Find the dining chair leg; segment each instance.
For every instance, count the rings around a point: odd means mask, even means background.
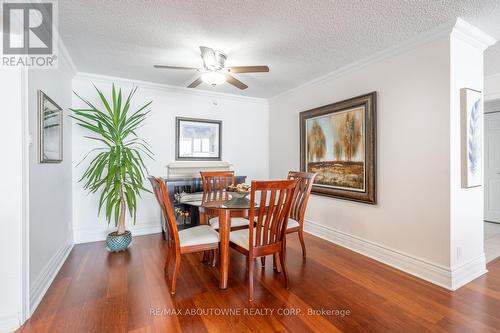
[[[253,280],[254,262],[254,258],[253,258],[249,256],[247,260],[248,264],[248,289],[249,301],[253,301]]]
[[[266,257],[264,256],[259,259],[261,259],[261,263],[262,267],[265,267],[266,261]]]
[[[279,256],[281,265],[281,269],[283,273],[285,285],[285,289],[288,289],[289,287],[289,283],[287,271],[285,260],[285,246],[283,246],[283,248]]]
[[[302,248],[303,258],[306,258],[306,250],[304,241],[303,230],[301,227],[298,232],[299,240]]]
[[[199,215],[199,222],[202,226],[203,225],[207,224],[207,216],[205,212],[201,212],[200,210]]]
[[[171,289],[171,294],[175,294],[176,290],[176,282],[180,267],[181,255],[178,253],[176,253],[175,258],[175,266],[172,278]]]
[[[212,257],[214,253],[212,252],[214,251],[207,251],[207,264],[210,265],[212,264],[213,258],[214,257]]]
[[[221,257],[221,248],[220,243],[219,243],[217,251],[217,262],[219,263],[219,267],[220,269]]]
[[[202,257],[200,261],[203,263],[206,263],[210,261],[210,257],[211,253],[210,251],[203,251],[203,253]]]
[[[273,268],[276,272],[280,273],[281,272],[279,256],[279,253],[275,253],[273,256]]]
[[[172,255],[172,250],[173,250],[169,245],[167,248],[167,254],[165,264],[164,270],[164,274],[167,278],[168,274],[168,268],[170,260]]]
[[[212,253],[213,258],[212,261],[212,267],[215,267],[216,266],[217,250],[213,250],[211,251]]]

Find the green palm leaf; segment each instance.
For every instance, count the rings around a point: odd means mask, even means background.
[[[148,108],[152,102],[148,103],[134,111],[130,111],[131,101],[137,91],[137,87],[131,89],[123,104],[123,96],[121,88],[117,90],[113,84],[111,95],[111,101],[107,99],[103,92],[94,85],[100,101],[105,109],[99,109],[86,99],[75,93],[78,98],[86,104],[87,108],[75,109],[70,109],[73,113],[72,117],[78,125],[93,134],[84,137],[102,144],[102,147],[91,150],[82,161],[90,156],[94,156],[79,181],[84,183],[84,189],[92,193],[100,192],[98,210],[98,215],[103,209],[109,225],[112,219],[117,226],[123,220],[124,206],[136,223],[137,197],[141,195],[141,191],[149,191],[143,185],[144,175],[148,172],[142,156],[153,158],[153,154],[150,145],[136,134],[136,130],[143,125],[149,114]]]

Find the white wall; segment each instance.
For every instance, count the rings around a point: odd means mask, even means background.
[[[323,82],[295,90],[270,101],[270,168],[271,178],[285,177],[289,169],[299,169],[299,112],[374,91],[378,92],[377,137],[377,164],[378,204],[374,206],[312,195],[306,216],[307,220],[366,240],[437,265],[448,266],[449,230],[448,225],[449,189],[449,97],[449,54],[447,38],[443,38],[412,50],[380,61]]]
[[[2,120],[5,125],[0,133],[3,157],[0,166],[2,177],[0,192],[1,215],[0,220],[1,229],[0,236],[0,261],[2,269],[0,276],[0,331],[8,331],[16,329],[19,325],[21,319],[22,295],[22,240],[24,207],[23,158],[24,150],[23,134],[23,101],[24,97],[23,90],[24,82],[22,70],[18,68],[14,69],[0,69],[0,99],[2,103]]]
[[[435,32],[381,53],[294,89],[270,100],[270,174],[272,178],[283,178],[290,169],[299,169],[299,112],[374,91],[378,92],[377,137],[377,205],[368,205],[312,195],[306,216],[306,230],[449,289],[454,289],[485,271],[482,238],[483,193],[481,188],[464,190],[460,188],[460,87],[471,87],[482,90],[483,71],[481,50],[462,40],[473,41],[482,34],[459,19],[454,27]],[[464,40],[450,37],[452,33],[465,36]]]
[[[72,147],[71,124],[68,109],[71,105],[73,71],[66,57],[60,56],[57,69],[29,69],[28,74],[28,92],[29,132],[33,141],[29,148],[29,248],[30,258],[29,262],[30,292],[31,305],[32,309],[37,306],[57,270],[57,266],[62,263],[60,256],[66,252],[72,243]],[[63,109],[63,163],[38,163],[38,117],[37,113],[38,107],[37,90],[41,90]]]
[[[223,142],[222,159],[233,164],[237,174],[248,176],[247,180],[268,178],[269,163],[268,159],[268,106],[266,100],[208,93],[192,90],[136,82],[139,88],[131,107],[139,107],[152,100],[151,113],[144,127],[137,133],[150,143],[155,154],[155,161],[145,160],[150,174],[158,176],[166,176],[166,164],[175,160],[175,116],[223,120],[222,137]],[[83,163],[74,169],[73,178],[73,218],[75,239],[77,243],[104,239],[106,234],[113,229],[113,224],[108,228],[104,217],[97,217],[98,195],[88,195],[78,181],[89,163]],[[97,105],[101,105],[93,87],[92,82],[109,96],[111,91],[111,85],[113,81],[129,92],[132,82],[121,79],[89,75],[78,75],[73,82],[73,90]],[[160,231],[159,210],[152,194],[146,193],[138,206],[137,223],[134,227],[129,218],[127,228],[132,230],[135,235]],[[86,132],[73,124],[73,165],[77,164],[96,144],[82,137]],[[73,103],[78,107],[84,105],[74,96]]]
[[[71,238],[72,218],[72,133],[71,121],[68,108],[71,107],[72,83],[73,74],[63,58],[60,58],[58,69],[47,70],[39,69],[33,69],[29,71],[29,130],[34,142],[29,148],[30,192],[30,281],[33,282],[56,251]],[[63,159],[63,163],[38,163],[37,148],[37,90],[42,90],[63,109],[64,120]]]

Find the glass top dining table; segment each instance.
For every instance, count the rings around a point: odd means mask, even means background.
[[[202,207],[214,209],[230,209],[236,210],[249,209],[251,204],[249,198],[250,194],[244,194],[224,191],[222,192],[200,192],[181,195],[179,199],[179,203],[186,204],[198,207]],[[257,207],[260,199],[260,192],[255,192],[255,207]]]
[[[246,195],[239,193],[220,191],[215,192],[201,192],[181,195],[177,202],[199,207],[200,219],[200,224],[207,224],[209,217],[218,217],[219,223],[218,231],[220,244],[219,259],[219,289],[226,289],[228,285],[228,280],[230,257],[230,241],[231,217],[247,217],[249,209],[251,205],[250,201]],[[259,193],[255,193],[255,202],[258,203],[260,199]]]

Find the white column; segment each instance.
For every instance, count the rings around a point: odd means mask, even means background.
[[[1,209],[0,226],[0,264],[1,268],[0,281],[0,332],[16,330],[23,320],[23,290],[25,279],[24,252],[23,247],[26,223],[26,196],[25,187],[26,163],[25,148],[26,140],[24,136],[26,124],[24,102],[24,94],[25,74],[24,69],[20,68],[5,69],[0,67],[0,91],[2,128],[0,132],[1,154],[0,173],[1,177],[0,200]]]
[[[459,18],[450,35],[450,255],[451,289],[456,289],[480,275],[486,272],[483,241],[484,195],[484,187],[463,188],[461,180],[462,162],[461,140],[463,133],[461,133],[461,111],[460,90],[465,87],[483,92],[484,83],[483,54],[484,50],[496,42],[493,38]]]

